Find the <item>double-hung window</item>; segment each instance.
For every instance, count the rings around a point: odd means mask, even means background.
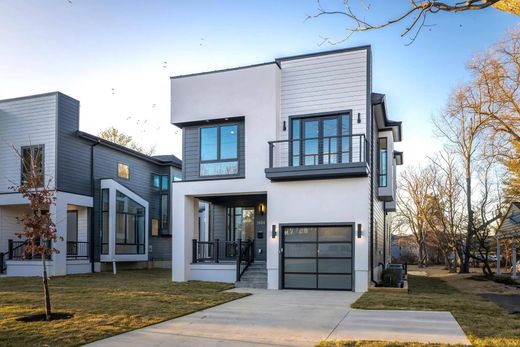
[[[234,124],[232,125],[222,125],[210,127],[204,127],[200,129],[200,176],[212,176],[235,175],[239,173],[238,152],[238,125]]]
[[[22,184],[30,183],[30,184],[38,187],[43,186],[44,182],[44,145],[35,145],[33,146],[27,146],[21,148],[21,180]]]

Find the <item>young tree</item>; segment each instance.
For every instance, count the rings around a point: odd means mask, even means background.
[[[142,153],[149,156],[153,155],[155,151],[155,146],[152,146],[150,149],[146,150],[141,146],[135,142],[131,136],[124,133],[120,131],[116,128],[112,126],[104,130],[98,132],[98,136],[106,140],[120,145]]]
[[[42,153],[37,149],[33,152],[23,155],[17,149],[12,147],[20,158],[23,165],[23,174],[22,181],[19,185],[10,187],[10,189],[21,194],[29,203],[29,212],[17,218],[18,223],[23,224],[23,232],[17,234],[18,237],[25,240],[24,251],[24,256],[40,256],[42,264],[42,273],[45,307],[45,314],[46,320],[51,320],[51,305],[48,281],[46,258],[54,253],[60,253],[57,249],[52,248],[51,243],[58,241],[57,231],[50,212],[50,207],[56,204],[55,190],[52,187],[52,177],[46,183],[43,175],[42,158]]]

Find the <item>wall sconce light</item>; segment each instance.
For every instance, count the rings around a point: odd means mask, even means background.
[[[271,235],[273,239],[276,238],[277,235],[276,226],[274,223],[272,226],[272,235]]]
[[[361,117],[359,112],[357,115],[357,123],[361,123]]]
[[[357,224],[357,236],[358,240],[360,238],[362,238],[362,226],[361,224]]]
[[[261,216],[265,215],[266,209],[266,205],[264,203],[260,203],[258,207],[258,211]]]
[[[286,131],[287,127],[286,126],[286,121],[283,121],[283,131]]]

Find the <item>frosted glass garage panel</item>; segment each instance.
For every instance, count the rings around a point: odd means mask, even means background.
[[[317,268],[316,259],[292,259],[290,258],[285,260],[285,272],[304,272],[315,273]]]
[[[352,259],[319,259],[318,264],[318,272],[323,273],[337,273],[350,274],[352,270]]]
[[[316,240],[317,228],[313,227],[289,227],[284,229],[284,240],[287,242],[315,242]]]
[[[319,243],[318,247],[319,251],[319,257],[352,257],[352,243]]]
[[[292,244],[288,243],[289,244],[285,244],[285,257],[316,257],[316,244],[296,243]]]
[[[352,288],[352,279],[351,275],[332,275],[318,274],[318,289],[341,289],[346,290]]]
[[[312,289],[316,288],[316,275],[314,274],[306,275],[308,274],[285,274],[285,288],[297,288]]]
[[[352,227],[348,226],[342,227],[319,227],[318,240],[320,242],[352,242]]]

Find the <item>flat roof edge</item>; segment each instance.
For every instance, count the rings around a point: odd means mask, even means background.
[[[268,62],[249,65],[230,68],[214,70],[188,74],[182,75],[171,76],[170,79],[177,79],[181,78],[197,76],[202,75],[217,73],[227,72],[244,69],[259,67],[274,64],[278,65],[278,67],[280,67],[278,63],[275,61],[271,61],[273,62]]]
[[[292,60],[308,58],[319,56],[337,54],[354,51],[363,50],[371,50],[371,45],[360,45],[362,46],[349,47],[340,49],[330,50],[327,51],[310,53],[291,56],[283,57],[275,59],[276,62],[280,62],[290,60]]]

